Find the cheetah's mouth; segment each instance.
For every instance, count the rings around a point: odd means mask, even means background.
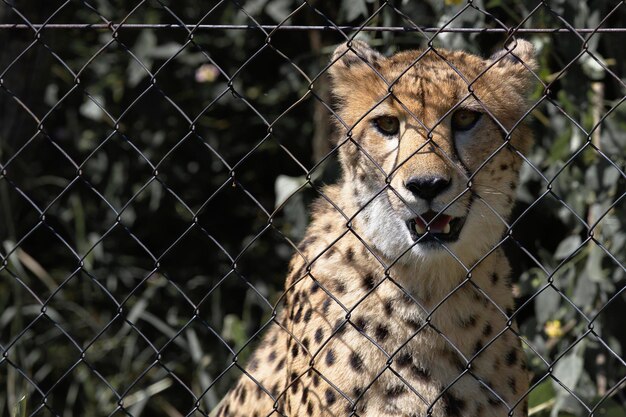
[[[465,217],[453,217],[445,214],[432,211],[428,211],[415,218],[408,220],[407,224],[412,240],[419,243],[438,241],[456,241],[460,234],[462,228],[465,222]]]

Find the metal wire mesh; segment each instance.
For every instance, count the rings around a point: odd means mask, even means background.
[[[530,400],[530,416],[557,410],[576,415],[621,415],[625,409],[626,363],[622,349],[626,345],[620,314],[626,312],[624,231],[626,91],[623,56],[625,1],[589,5],[589,21],[578,17],[586,11],[537,2],[525,2],[523,17],[500,6],[450,1],[438,6],[387,1],[347,3],[339,9],[334,3],[300,1],[193,4],[157,0],[117,6],[104,2],[55,2],[33,6],[5,0],[0,11],[0,38],[5,46],[0,61],[0,219],[0,387],[0,410],[11,415],[21,408],[26,415],[209,415],[241,375],[260,338],[277,326],[289,333],[279,315],[294,285],[283,287],[290,256],[307,260],[301,279],[315,279],[310,268],[346,235],[355,236],[385,271],[356,304],[344,307],[335,288],[320,286],[344,313],[329,341],[346,326],[361,328],[352,313],[382,285],[393,284],[413,303],[428,311],[426,322],[415,327],[411,339],[427,328],[438,331],[429,318],[461,288],[474,287],[508,323],[471,357],[462,354],[446,333],[438,332],[463,363],[457,378],[437,395],[437,402],[460,377],[472,374],[472,362],[496,340],[513,331],[523,344],[533,379],[519,402]],[[472,89],[490,68],[469,79],[452,63],[449,67],[467,82],[467,95],[430,126],[394,95],[394,85],[428,53],[443,57],[438,41],[453,49],[503,46],[530,35],[547,50],[533,75],[539,85],[521,119],[508,129],[495,118],[504,140],[467,179],[468,185],[446,208],[472,191],[470,182],[501,150],[510,146],[514,130],[533,115],[538,149],[523,156],[522,182],[516,211],[509,217],[491,209],[506,231],[495,245],[469,266],[439,240],[450,259],[465,270],[465,279],[428,309],[396,280],[394,269],[401,258],[383,259],[373,243],[352,226],[356,217],[382,193],[402,194],[389,181],[420,147],[389,173],[351,136],[355,125],[345,123],[333,105],[326,77],[333,47],[365,34],[383,51],[421,47],[423,52],[395,80],[386,80],[387,94],[362,119],[392,96],[425,132],[431,146],[433,131],[469,97],[481,102]],[[356,213],[345,213],[321,184],[338,179],[337,154],[352,145],[388,180]],[[332,205],[345,219],[345,230],[311,260],[298,243],[305,235],[307,205],[316,197]],[[472,273],[487,257],[504,246],[513,264],[512,287],[518,305],[510,310],[500,305],[472,281]],[[360,333],[386,357],[371,384],[392,367],[402,348],[387,352],[372,334]],[[291,386],[277,392],[256,381],[276,403],[265,415],[289,415],[279,404]],[[345,415],[359,415],[358,402],[326,378],[348,405]],[[333,145],[329,119],[341,126]],[[323,344],[311,359],[311,369],[324,353]],[[500,400],[497,388],[482,385]],[[517,404],[504,404],[510,415]]]

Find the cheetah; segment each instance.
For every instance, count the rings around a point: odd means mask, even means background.
[[[282,307],[271,322],[236,386],[229,392],[214,413],[220,417],[311,416],[416,417],[480,417],[527,416],[528,372],[514,317],[514,300],[509,280],[510,266],[500,245],[504,239],[523,156],[532,144],[531,129],[522,121],[530,110],[528,97],[535,84],[536,55],[530,42],[519,40],[487,59],[462,51],[435,49],[403,51],[386,57],[361,41],[353,40],[336,48],[328,68],[340,134],[337,145],[342,174],[339,183],[325,187],[312,207],[312,221],[289,266]]]

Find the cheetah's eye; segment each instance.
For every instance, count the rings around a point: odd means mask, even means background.
[[[453,113],[451,121],[451,125],[454,131],[465,131],[469,130],[474,127],[481,117],[482,113],[470,110],[464,109],[460,109]]]
[[[381,116],[374,119],[374,123],[377,129],[383,134],[387,136],[392,136],[397,134],[399,130],[400,123],[398,118],[393,116]]]

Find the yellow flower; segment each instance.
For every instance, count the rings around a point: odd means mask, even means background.
[[[464,0],[444,0],[445,5],[449,6],[454,5],[458,5],[464,2]]]
[[[548,337],[553,338],[561,338],[564,334],[560,320],[555,320],[546,322],[544,327],[544,331]]]
[[[216,80],[220,74],[218,68],[211,64],[204,64],[197,69],[195,73],[195,78],[196,82],[201,83],[208,83],[212,82]]]

